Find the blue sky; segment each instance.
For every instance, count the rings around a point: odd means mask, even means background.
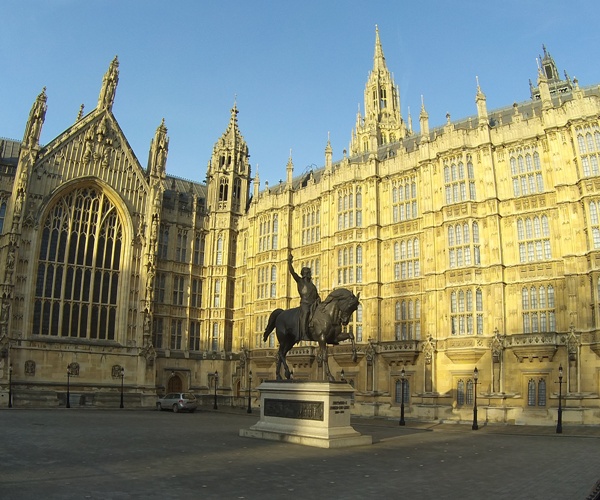
[[[236,98],[240,129],[249,146],[253,174],[258,167],[262,188],[266,179],[272,185],[285,177],[285,168],[291,149],[296,175],[324,164],[324,150],[330,133],[334,161],[339,160],[348,145],[373,59],[375,28],[378,24],[386,62],[400,88],[402,114],[406,120],[409,107],[416,131],[422,94],[432,127],[444,124],[448,112],[454,121],[475,114],[476,75],[487,98],[489,110],[529,100],[529,79],[536,80],[536,60],[544,43],[559,67],[584,86],[600,84],[600,66],[598,62],[600,2],[537,0],[472,1],[340,0],[179,0],[4,0],[0,41],[3,76],[0,88],[0,136],[21,140],[30,107],[43,86],[47,86],[48,110],[41,140],[46,144],[74,122],[82,102],[87,113],[95,107],[103,75],[116,54],[120,62],[120,79],[113,111],[142,166],[146,166],[150,141],[164,116],[170,138],[167,173],[196,181],[204,179],[214,143],[225,130]]]

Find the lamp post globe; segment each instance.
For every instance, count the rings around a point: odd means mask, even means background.
[[[474,384],[474,388],[473,419],[472,430],[478,430],[477,411],[477,394],[478,374],[478,370],[476,366],[473,373]]]

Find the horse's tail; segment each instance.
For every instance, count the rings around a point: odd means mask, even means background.
[[[265,329],[263,336],[263,341],[266,342],[270,334],[273,330],[275,327],[275,323],[277,318],[283,311],[283,309],[275,309],[271,314],[269,318],[268,323]]]

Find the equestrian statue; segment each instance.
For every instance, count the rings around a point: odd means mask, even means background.
[[[286,379],[291,379],[291,373],[286,361],[286,356],[293,346],[303,340],[318,342],[323,362],[324,374],[330,382],[335,380],[329,369],[327,354],[327,344],[335,345],[344,340],[350,339],[352,343],[353,358],[356,362],[356,349],[355,340],[352,332],[343,331],[342,327],[348,324],[353,313],[358,308],[360,293],[356,296],[350,291],[344,288],[335,289],[322,302],[315,285],[312,281],[311,270],[307,267],[303,267],[299,276],[295,271],[292,264],[293,256],[289,253],[288,260],[288,269],[297,284],[300,300],[300,306],[289,310],[277,309],[271,313],[264,335],[265,342],[273,330],[275,330],[279,345],[276,361],[276,380],[282,380],[281,369],[283,364]]]

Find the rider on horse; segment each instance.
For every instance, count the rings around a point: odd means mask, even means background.
[[[316,287],[312,281],[311,272],[310,268],[304,266],[301,270],[301,277],[296,273],[292,265],[293,255],[290,253],[288,257],[288,265],[290,273],[296,282],[300,299],[299,330],[299,340],[310,340],[309,331],[310,320],[315,309],[321,300]]]

